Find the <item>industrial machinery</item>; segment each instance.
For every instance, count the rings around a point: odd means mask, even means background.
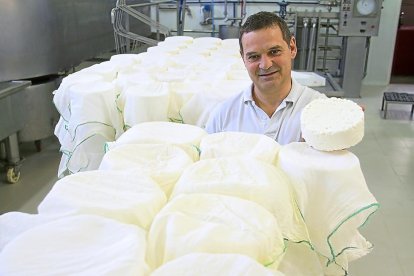
[[[297,39],[298,55],[294,64],[294,70],[301,70],[318,72],[324,75],[332,87],[332,91],[322,91],[333,96],[341,96],[353,98],[360,97],[360,91],[362,80],[366,74],[366,68],[369,51],[369,43],[372,36],[378,35],[382,4],[382,0],[344,0],[340,1],[318,1],[318,6],[325,7],[326,11],[297,11],[290,8],[285,17]],[[286,1],[292,5],[300,1]]]
[[[273,11],[286,20],[296,38],[298,49],[298,54],[294,60],[293,70],[316,72],[323,75],[328,81],[330,85],[319,90],[329,95],[354,98],[360,96],[361,80],[365,77],[371,37],[378,35],[383,0],[276,0],[272,1],[248,0],[244,1],[232,0],[187,0],[179,2],[190,7],[200,7],[204,11],[208,8],[210,18],[203,18],[202,24],[203,30],[190,26],[190,20],[186,20],[187,28],[184,28],[184,13],[177,11],[181,16],[177,25],[177,30],[170,30],[180,35],[191,33],[204,33],[222,38],[238,38],[238,24],[234,24],[232,17],[242,20],[253,12],[261,10]],[[161,11],[169,11],[173,6],[160,6]],[[206,30],[206,25],[211,25],[211,30]],[[227,6],[231,6],[229,14],[227,12]]]

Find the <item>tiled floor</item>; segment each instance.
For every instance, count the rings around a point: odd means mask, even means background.
[[[366,256],[350,264],[350,276],[406,276],[413,275],[414,267],[414,218],[413,212],[414,208],[414,120],[409,120],[410,106],[402,105],[389,105],[389,112],[386,120],[382,119],[380,109],[383,91],[405,91],[414,93],[414,85],[400,85],[392,84],[389,88],[372,86],[363,87],[361,99],[356,100],[366,106],[365,137],[360,144],[351,149],[359,158],[368,186],[381,205],[379,211],[371,217],[369,223],[361,230],[364,236],[375,245],[373,252]],[[56,180],[57,169],[60,159],[59,146],[55,138],[51,137],[43,142],[43,149],[40,153],[36,153],[34,145],[30,143],[26,143],[21,146],[21,153],[26,158],[21,169],[21,181],[12,185],[0,180],[0,213],[16,210],[35,214],[37,205],[48,192]],[[4,179],[4,172],[0,175]]]

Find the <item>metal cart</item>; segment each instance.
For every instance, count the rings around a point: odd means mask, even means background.
[[[24,127],[26,117],[25,116],[26,112],[23,108],[22,102],[23,98],[22,90],[30,85],[31,81],[10,81],[8,82],[0,82],[0,162],[6,169],[7,181],[10,183],[17,183],[20,177],[20,165],[22,160],[20,156],[18,143],[17,132]]]

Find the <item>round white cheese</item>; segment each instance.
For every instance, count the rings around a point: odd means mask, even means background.
[[[334,151],[348,148],[357,144],[362,140],[364,133],[364,113],[361,107],[354,102],[349,100],[332,97],[333,98],[318,99],[311,102],[303,109],[301,116],[301,124],[302,136],[308,145],[318,150],[327,151]]]

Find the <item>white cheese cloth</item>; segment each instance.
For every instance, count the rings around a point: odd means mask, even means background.
[[[199,127],[191,125],[171,122],[144,122],[136,125],[129,129],[114,142],[110,143],[107,143],[107,148],[111,149],[124,144],[172,144],[178,146],[188,153],[193,159],[195,161],[199,159],[199,153],[195,154],[194,149],[199,149],[200,143],[202,138],[207,135],[207,132],[203,129]]]
[[[155,81],[147,81],[134,85],[123,90],[121,98],[124,100],[124,108],[123,113],[124,119],[124,123],[127,128],[131,127],[139,123],[154,121],[167,121],[168,119],[169,98],[170,98],[168,87],[166,83]]]
[[[224,79],[227,73],[223,72],[223,79],[215,81],[210,87],[206,87],[204,93],[198,93],[193,96],[186,104],[184,104],[180,112],[182,116],[184,122],[190,124],[198,126],[204,128],[209,116],[211,112],[217,104],[242,91],[251,81],[249,80],[228,80]],[[209,74],[210,81],[212,78],[212,74]]]
[[[83,215],[64,218],[33,228],[25,232],[6,245],[4,249],[0,254],[0,275],[40,275],[44,276],[51,275],[112,275],[116,276],[139,275],[145,275],[149,273],[148,267],[145,261],[146,242],[145,237],[146,232],[138,227],[124,224],[108,219],[96,216]]]
[[[180,147],[169,144],[125,144],[109,151],[105,154],[99,168],[100,170],[123,171],[136,171],[153,179],[165,193],[168,197],[178,179],[184,170],[186,168],[193,164],[193,159],[182,149]],[[194,149],[194,155],[198,154],[197,153],[196,149]]]
[[[67,176],[56,182],[51,190],[43,200],[38,207],[39,213],[46,215],[63,216],[83,214],[92,214],[117,220],[124,223],[133,224],[148,229],[154,217],[166,203],[166,198],[164,194],[154,181],[141,173],[130,171],[126,172],[112,171],[88,171]]]
[[[191,253],[166,263],[151,273],[151,276],[195,276],[193,275],[202,276],[227,276],[231,275],[238,276],[283,276],[283,273],[273,270],[268,269],[253,259],[244,255],[236,254],[220,254],[198,253]]]
[[[104,79],[104,80],[108,82],[112,82],[117,76],[118,71],[120,70],[121,66],[125,66],[128,65],[128,64],[117,62],[113,60],[109,60],[111,61],[106,61],[96,64],[92,65],[81,70],[80,72],[90,73],[97,74],[101,75]]]
[[[283,256],[284,244],[276,219],[265,209],[256,203],[234,197],[209,194],[193,194],[178,196],[170,201],[155,218],[148,235],[148,263],[155,268],[159,267],[166,262],[187,254],[196,252],[215,253],[236,253],[249,256],[262,264],[276,269]]]
[[[60,177],[67,173],[97,169],[104,153],[104,148],[105,142],[114,141],[123,131],[123,126],[121,114],[118,110],[116,104],[117,93],[113,84],[106,82],[100,82],[92,84],[77,84],[70,87],[70,96],[71,116],[67,126],[68,132],[61,144],[62,159],[59,167],[58,176]]]
[[[370,252],[372,245],[362,237],[358,230],[377,209],[379,205],[368,189],[357,156],[346,150],[330,152],[319,151],[312,148],[305,143],[296,142],[283,146],[279,153],[279,165],[291,178],[298,195],[298,199],[309,233],[314,248],[322,256],[321,261],[326,274],[343,273],[348,267],[348,262],[358,258]]]
[[[56,219],[56,217],[52,216],[43,215],[35,214],[30,214],[19,212],[8,212],[0,215],[0,253],[5,245],[11,241],[22,233],[32,228]]]
[[[238,156],[243,156],[256,158],[265,162],[272,164],[276,162],[277,156],[281,146],[273,139],[264,135],[250,133],[236,132],[218,132],[220,133],[209,134],[203,138],[200,144],[201,155],[200,156],[200,160],[212,158]]]
[[[181,114],[181,110],[184,105],[196,94],[201,93],[205,93],[208,82],[192,80],[190,81],[173,82],[169,83],[170,98],[169,113],[169,120],[173,122],[184,122]]]
[[[186,169],[178,181],[171,197],[183,194],[204,193],[219,194],[237,197],[257,203],[265,208],[276,217],[281,232],[284,238],[298,242],[309,241],[305,224],[302,218],[298,207],[295,201],[295,195],[289,179],[282,170],[276,167],[267,163],[251,158],[235,157],[229,158],[206,159],[195,163]]]

